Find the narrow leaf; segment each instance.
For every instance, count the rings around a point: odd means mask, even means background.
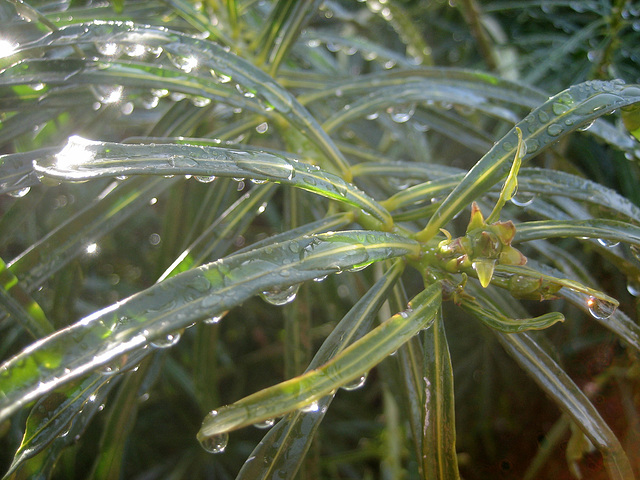
[[[241,254],[233,255],[208,265],[179,274],[89,316],[33,345],[0,366],[0,419],[4,418],[40,396],[88,372],[118,360],[121,365],[136,364],[145,354],[144,350],[154,339],[161,339],[200,320],[219,315],[240,304],[250,297],[270,289],[286,287],[346,269],[362,267],[376,261],[419,252],[419,243],[401,236],[380,232],[362,231],[310,235],[293,241],[270,245]]]
[[[585,395],[547,353],[527,334],[504,334],[496,333],[503,347],[530,376],[578,426],[598,449],[602,453],[607,470],[612,480],[629,480],[635,478],[628,459],[617,438]]]
[[[435,283],[416,296],[410,303],[407,311],[396,314],[323,365],[300,376],[263,390],[211,413],[206,417],[198,434],[200,441],[205,443],[213,437],[246,426],[273,418],[285,413],[304,407],[329,394],[339,387],[359,377],[381,361],[420,331],[431,324],[440,305],[441,289],[440,283]]]
[[[423,411],[424,439],[422,449],[423,466],[424,478],[453,479],[459,479],[456,446],[455,408],[454,397],[453,372],[441,309],[436,320],[430,328],[425,331],[423,339],[426,366],[424,379],[426,395]]]

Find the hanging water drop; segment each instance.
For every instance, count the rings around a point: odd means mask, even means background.
[[[627,290],[632,296],[636,297],[640,297],[640,281],[637,279],[632,279],[628,281],[627,286]]]
[[[486,288],[489,284],[492,278],[496,262],[496,259],[481,258],[483,259],[478,259],[472,262],[472,268],[475,270],[479,280],[483,288]]]
[[[201,445],[203,449],[210,453],[216,454],[224,452],[228,444],[229,437],[227,432],[215,435],[199,439]]]
[[[409,105],[394,106],[387,108],[387,112],[390,116],[393,121],[397,123],[404,123],[410,120],[415,112],[415,104],[407,104]]]
[[[595,123],[595,119],[586,124],[579,127],[578,130],[581,131],[585,131],[589,129]]]
[[[263,122],[256,126],[256,132],[260,134],[263,134],[267,132],[268,128],[268,124],[267,122]]]
[[[597,319],[602,320],[609,318],[615,311],[617,307],[616,305],[608,301],[596,298],[592,296],[587,299],[587,305],[590,313],[593,317]]]
[[[521,192],[515,194],[510,200],[513,204],[519,207],[525,207],[531,205],[535,199],[535,195]]]
[[[300,284],[296,284],[281,288],[276,288],[272,290],[268,291],[264,291],[260,294],[263,299],[267,302],[273,305],[280,306],[290,303],[295,300]]]
[[[216,176],[214,175],[197,175],[194,177],[198,182],[203,183],[209,183],[213,182],[216,178]]]
[[[151,342],[151,346],[161,349],[166,348],[173,346],[179,342],[181,336],[182,335],[178,332],[168,334],[162,338]]]
[[[368,373],[364,373],[364,374],[357,378],[353,381],[342,386],[341,388],[346,391],[353,391],[363,387],[366,382],[367,377]]]
[[[205,322],[202,323],[209,325],[214,325],[220,322],[220,321],[226,313],[225,311],[224,313],[223,313],[219,315],[215,315],[203,321]]]
[[[268,419],[264,421],[257,423],[254,424],[254,427],[261,429],[266,429],[270,428],[275,424],[275,420],[273,419]]]
[[[315,401],[311,403],[304,406],[300,408],[300,411],[305,413],[316,412],[319,410],[319,405],[317,401]]]
[[[26,196],[30,191],[31,187],[25,187],[20,189],[9,192],[8,195],[15,198],[22,198]]]
[[[603,246],[608,248],[612,248],[618,246],[620,242],[618,241],[614,241],[606,239],[600,238],[597,239],[597,240],[599,244]]]

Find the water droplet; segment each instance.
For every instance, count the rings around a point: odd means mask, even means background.
[[[202,176],[204,175],[197,175],[194,177],[198,182],[205,183],[209,183],[213,182],[216,178],[216,176],[214,175]]]
[[[570,110],[569,106],[559,102],[554,102],[552,106],[552,109],[555,115],[560,115]]]
[[[612,248],[618,246],[620,242],[618,241],[613,241],[606,239],[598,238],[597,240],[599,244],[605,247]]]
[[[257,423],[254,424],[254,427],[261,429],[266,429],[270,428],[275,424],[275,420],[273,419],[268,419],[264,421]]]
[[[579,127],[578,130],[581,131],[585,131],[589,129],[595,122],[595,119],[586,124]]]
[[[542,111],[541,110],[538,114],[538,118],[540,122],[545,123],[549,121],[549,116],[546,112]]]
[[[317,277],[312,280],[316,282],[321,282],[325,280],[328,276],[329,275],[322,275],[324,276]]]
[[[614,313],[616,309],[616,305],[612,303],[605,300],[599,299],[595,297],[589,297],[587,300],[587,305],[590,313],[594,318],[602,320],[610,317]]]
[[[26,196],[30,191],[31,187],[26,187],[10,192],[9,191],[8,195],[15,198],[22,198]]]
[[[561,134],[563,130],[562,126],[558,124],[551,124],[547,129],[547,133],[551,136],[557,136]]]
[[[268,128],[268,123],[266,122],[264,122],[256,126],[256,132],[260,134],[263,134],[267,132]]]
[[[144,45],[140,44],[129,44],[124,47],[124,52],[127,56],[134,57],[140,57],[144,55],[148,51],[146,47]]]
[[[112,104],[117,103],[121,100],[124,90],[124,86],[109,86],[97,85],[94,89],[97,98],[101,103],[106,104]]]
[[[476,271],[477,275],[482,287],[486,288],[489,284],[493,275],[494,267],[495,269],[496,260],[494,259],[482,258],[484,259],[478,259],[472,262],[472,268]]]
[[[305,413],[316,412],[319,410],[319,405],[317,401],[315,401],[311,403],[300,408],[300,411]]]
[[[535,195],[521,192],[516,194],[509,200],[515,205],[521,207],[525,207],[531,205],[535,199]]]
[[[367,373],[364,373],[364,374],[357,378],[353,381],[342,386],[341,388],[346,391],[351,391],[356,390],[362,387],[366,382],[367,377]]]
[[[277,178],[290,180],[293,176],[294,172],[294,167],[289,161],[281,157],[273,156],[267,161],[262,161],[259,159],[254,158],[248,159],[239,159],[235,162],[238,167],[272,178]]]
[[[127,102],[123,104],[120,110],[123,115],[129,115],[133,112],[134,108],[134,104],[131,102]]]
[[[415,112],[415,104],[404,105],[394,106],[387,108],[387,112],[390,116],[393,121],[397,123],[404,123],[410,120]]]
[[[202,323],[209,325],[213,325],[219,323],[226,313],[227,312],[221,313],[223,314],[213,316],[203,321],[205,322]]]
[[[364,117],[368,120],[374,120],[378,118],[379,116],[379,112],[374,112],[372,113],[367,115]]]
[[[206,97],[200,96],[195,96],[191,98],[191,101],[194,106],[202,108],[210,104],[211,103],[211,99]]]
[[[101,55],[108,56],[115,56],[119,54],[122,50],[121,46],[114,42],[103,42],[105,43],[100,42],[95,44],[96,49]]]
[[[151,342],[151,346],[162,349],[163,348],[167,348],[176,345],[180,339],[181,335],[178,331],[167,335],[163,338]]]
[[[229,437],[227,432],[219,434],[200,439],[200,443],[203,449],[210,453],[216,454],[224,452],[228,444]]]
[[[267,302],[273,305],[280,306],[290,303],[295,300],[300,284],[296,284],[286,287],[278,288],[268,291],[264,291],[260,294],[263,299]]]
[[[627,286],[627,290],[631,295],[636,297],[640,297],[640,281],[637,279],[632,279],[628,281]]]
[[[177,55],[169,55],[170,60],[176,67],[180,69],[186,73],[190,73],[193,70],[198,67],[198,60],[195,56],[191,55],[186,57]]]
[[[538,150],[539,146],[539,144],[538,140],[532,138],[523,143],[526,148],[526,152],[532,153]]]

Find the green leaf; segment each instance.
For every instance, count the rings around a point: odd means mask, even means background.
[[[230,256],[208,265],[179,274],[89,316],[73,325],[46,338],[34,347],[23,351],[0,366],[0,420],[45,393],[86,373],[117,361],[110,371],[135,365],[146,354],[144,350],[153,339],[160,341],[197,321],[219,315],[240,304],[248,298],[271,289],[281,289],[315,278],[353,268],[360,268],[376,261],[419,252],[419,243],[401,236],[381,232],[361,231],[309,235],[292,241],[270,245],[244,253]]]
[[[216,43],[159,27],[136,25],[131,23],[99,22],[71,25],[45,36],[41,40],[20,46],[16,53],[26,53],[32,49],[81,44],[89,42],[100,44],[109,43],[141,45],[155,49],[160,48],[173,57],[178,64],[195,59],[199,74],[205,70],[206,76],[200,77],[199,88],[205,90],[220,80],[218,75],[223,74],[225,82],[232,81],[250,95],[234,95],[238,99],[255,97],[264,104],[263,113],[273,108],[317,144],[331,162],[329,166],[349,180],[350,176],[346,162],[327,134],[322,130],[317,122],[299,102],[270,76],[246,60],[227,51]],[[61,75],[58,81],[71,82],[76,78],[81,79],[87,68],[94,70],[96,83],[104,83],[111,62],[107,59],[103,62],[78,60],[76,70],[68,70]],[[177,78],[172,71],[149,66],[143,68],[155,70],[154,78],[166,76]],[[17,83],[55,82],[55,79],[32,78],[25,77]],[[28,69],[30,63],[24,63],[0,73],[0,84],[12,69]],[[121,77],[111,83],[122,84],[125,72],[120,72]],[[135,62],[129,62],[132,68],[136,69]],[[97,74],[98,65],[102,65],[101,72]],[[223,91],[218,84],[215,91]],[[185,72],[180,70],[180,75],[184,78]],[[199,90],[195,89],[191,93],[198,94]],[[211,76],[211,70],[216,77]]]
[[[634,475],[628,459],[617,438],[585,395],[551,357],[527,334],[513,334],[509,335],[496,333],[503,347],[525,371],[579,427],[603,455],[605,466],[611,479],[620,480],[634,479]]]
[[[607,240],[612,243],[623,242],[633,245],[640,246],[640,227],[630,224],[614,220],[597,219],[589,220],[565,220],[557,221],[551,220],[521,223],[517,226],[515,243],[557,237],[593,238]]]
[[[68,143],[59,153],[45,157],[35,163],[35,170],[41,175],[60,180],[78,181],[104,177],[112,177],[124,175],[170,175],[221,176],[237,178],[250,178],[257,181],[269,181],[289,185],[358,207],[369,213],[383,224],[383,228],[390,229],[393,223],[390,214],[374,200],[356,187],[334,174],[321,170],[313,165],[301,162],[292,155],[265,150],[166,144],[122,144],[106,142],[94,142],[78,137],[71,137]]]
[[[447,340],[445,333],[441,309],[435,321],[431,327],[425,331],[423,339],[426,366],[424,379],[425,385],[425,404],[422,410],[423,414],[423,426],[424,437],[422,452],[424,478],[455,479],[460,479],[457,460],[456,443],[455,408],[454,396],[453,373]]]
[[[237,480],[245,479],[252,480],[271,478],[274,472],[285,471],[293,477],[297,471],[314,437],[315,432],[323,418],[334,396],[330,394],[317,400],[318,407],[316,411],[303,412],[299,410],[289,413],[273,427],[269,431],[250,455],[237,476]],[[396,262],[362,297],[343,318],[327,337],[309,365],[307,371],[312,371],[326,363],[350,344],[365,335],[375,319],[375,314],[385,300],[388,293],[398,279],[404,268],[402,262]]]
[[[523,131],[527,153],[522,159],[524,163],[561,138],[581,126],[615,109],[640,102],[640,87],[633,85],[625,85],[617,81],[610,82],[590,81],[572,87],[552,97],[540,107],[536,108],[496,143],[493,147],[468,173],[460,183],[440,206],[427,225],[416,237],[422,242],[431,238],[463,208],[480,195],[488,190],[508,173],[510,159],[514,157],[517,146],[516,126]]]
[[[20,284],[15,276],[7,267],[3,260],[0,258],[0,304],[3,310],[11,316],[16,322],[20,324],[31,334],[34,339],[38,339],[47,335],[53,332],[54,328],[47,318],[44,312],[40,306],[28,293]]]
[[[441,289],[440,283],[435,283],[416,296],[409,304],[408,310],[395,315],[338,354],[325,364],[300,376],[263,390],[227,406],[211,412],[204,420],[198,436],[201,443],[215,442],[218,435],[246,426],[274,418],[282,414],[305,407],[327,395],[339,387],[358,378],[393,352],[421,330],[430,326],[440,305]]]
[[[22,442],[16,453],[6,476],[19,469],[32,458],[44,451],[44,455],[35,462],[37,468],[52,468],[55,462],[63,449],[73,443],[76,436],[82,432],[94,414],[101,410],[100,406],[113,385],[110,378],[99,375],[92,375],[62,390],[55,391],[36,402],[28,417]]]

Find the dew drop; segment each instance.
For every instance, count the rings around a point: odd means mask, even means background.
[[[595,119],[586,124],[579,127],[578,130],[581,131],[585,131],[589,129],[595,123]]]
[[[510,200],[513,204],[519,207],[525,207],[531,205],[535,199],[535,195],[523,193],[516,193]]]
[[[96,86],[95,91],[97,95],[97,99],[104,104],[111,104],[118,103],[121,99],[123,94],[124,88],[123,86]]]
[[[201,175],[197,175],[194,177],[198,182],[205,183],[209,183],[213,182],[216,178],[216,176],[214,175],[203,176]]]
[[[410,120],[415,112],[415,105],[413,104],[394,106],[387,108],[387,112],[390,116],[393,121],[397,123],[405,123]]]
[[[295,300],[300,284],[295,284],[287,287],[281,288],[276,288],[272,290],[268,291],[264,291],[260,294],[263,299],[267,302],[273,305],[280,306],[288,304]]]
[[[210,104],[211,103],[211,99],[206,97],[200,96],[196,96],[191,98],[191,101],[194,106],[201,108],[206,106]]]
[[[122,48],[121,46],[114,42],[95,43],[96,50],[102,55],[107,56],[116,56],[121,52]]]
[[[181,56],[171,55],[169,57],[171,61],[176,67],[180,69],[186,73],[190,73],[193,70],[198,67],[198,59],[194,56],[189,56],[185,57]]]
[[[316,412],[319,410],[319,405],[317,401],[315,401],[311,403],[300,408],[300,411],[305,413]]]
[[[366,382],[367,377],[367,373],[364,373],[364,374],[357,378],[352,382],[346,384],[341,387],[343,390],[347,391],[351,391],[356,390],[362,387],[363,387]]]
[[[547,133],[551,136],[557,136],[561,134],[563,130],[562,126],[558,124],[551,124],[547,129]]]
[[[364,117],[368,120],[374,120],[378,118],[379,116],[379,112],[374,112],[372,113],[367,115]]]
[[[26,196],[30,191],[31,187],[26,187],[10,192],[9,191],[8,195],[15,198],[22,198]]]
[[[268,419],[264,421],[257,423],[254,424],[254,427],[261,429],[266,429],[270,428],[275,424],[275,420],[273,419]]]
[[[618,241],[612,241],[607,239],[599,238],[597,240],[599,244],[605,247],[612,248],[618,246],[620,242]]]
[[[627,290],[631,295],[636,297],[640,297],[640,281],[637,279],[633,280],[629,280],[627,284]]]
[[[538,114],[538,118],[540,122],[545,123],[549,121],[549,116],[546,112],[542,111],[541,110]]]
[[[151,346],[162,349],[163,348],[167,348],[176,345],[180,339],[181,334],[177,332],[171,333],[162,338],[151,342]]]
[[[221,313],[223,314],[213,316],[203,321],[204,324],[210,325],[214,325],[218,323],[219,323],[226,313],[227,312]]]
[[[144,55],[148,51],[146,47],[144,45],[140,44],[133,44],[129,45],[124,46],[124,52],[127,56],[134,57],[140,57]]]
[[[476,271],[477,275],[482,287],[486,288],[489,284],[493,275],[494,267],[495,269],[496,259],[481,258],[483,259],[478,259],[472,262],[472,268]]]
[[[200,443],[203,449],[210,453],[216,454],[224,452],[228,444],[229,437],[227,432],[219,434],[200,439]]]
[[[266,122],[264,122],[256,126],[256,132],[260,134],[263,134],[267,132],[268,128],[268,123]]]
[[[555,115],[560,115],[568,111],[570,108],[569,106],[559,102],[556,102],[552,104],[552,109]]]
[[[602,320],[610,317],[614,313],[616,309],[616,305],[610,302],[594,297],[589,297],[587,300],[587,305],[590,313],[594,318]]]
[[[531,139],[527,140],[524,144],[527,152],[532,153],[538,150],[539,146],[539,142],[535,139]]]

